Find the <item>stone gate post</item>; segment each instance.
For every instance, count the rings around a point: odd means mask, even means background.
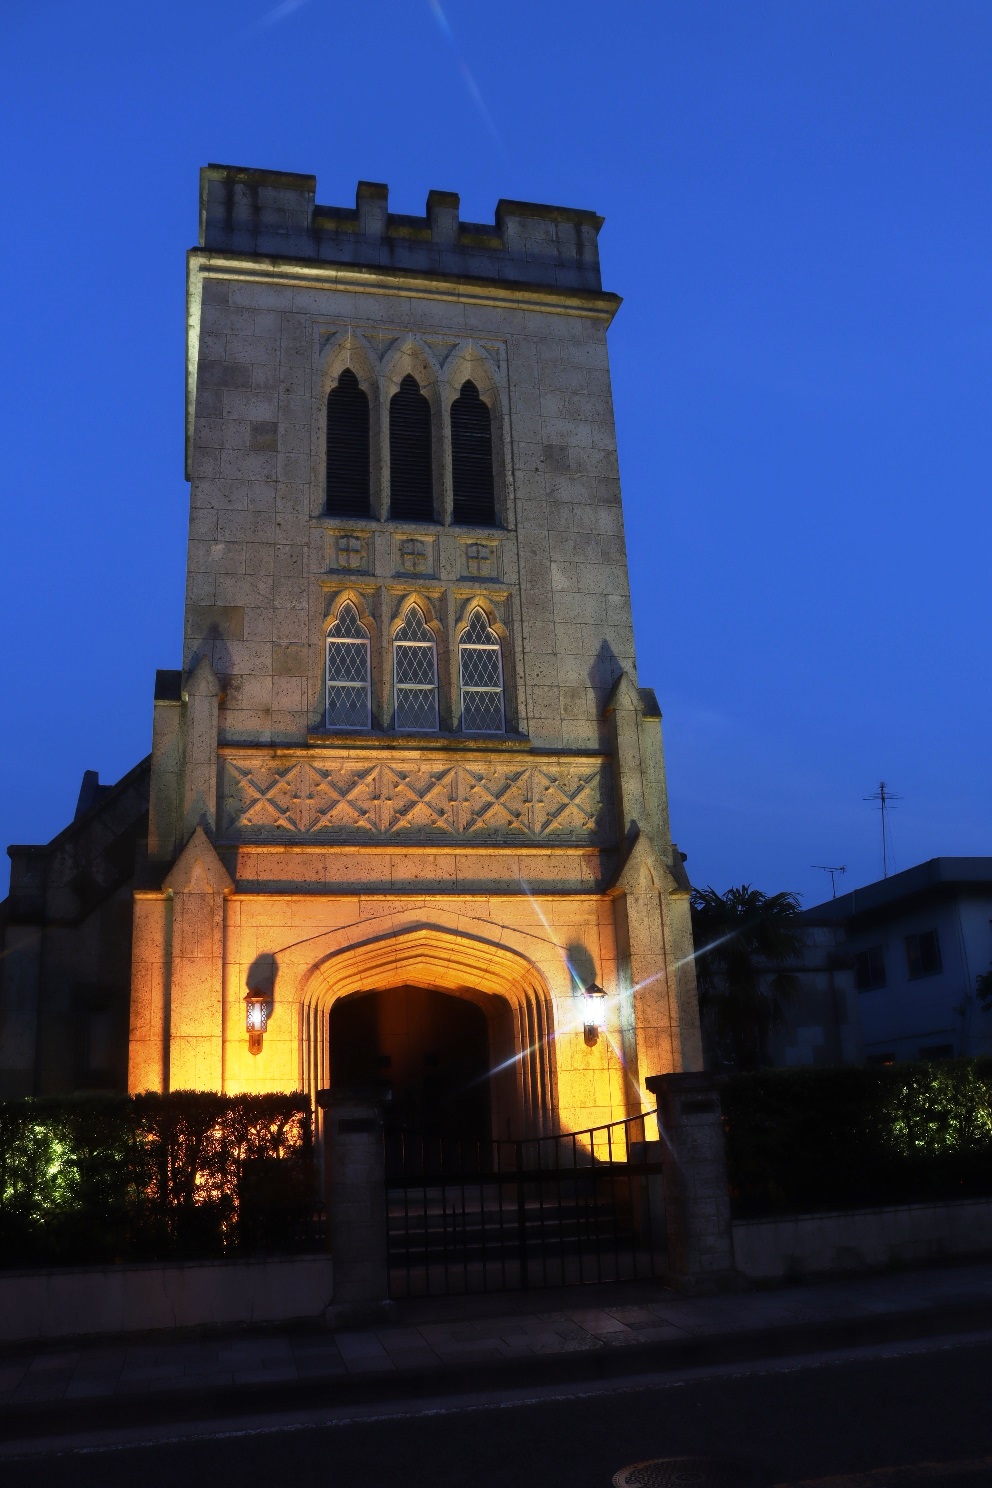
[[[656,1096],[663,1139],[664,1185],[669,1261],[672,1282],[686,1292],[702,1292],[730,1289],[738,1285],[734,1261],[722,1115],[718,1088],[710,1075],[699,1072],[647,1077],[646,1086]]]
[[[326,1213],[333,1264],[334,1307],[358,1307],[383,1304],[388,1296],[385,1172],[381,1103],[372,1093],[347,1089],[318,1092],[318,1101],[324,1113]]]

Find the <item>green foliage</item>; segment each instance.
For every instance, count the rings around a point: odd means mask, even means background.
[[[783,892],[768,896],[746,884],[720,894],[712,888],[694,891],[691,906],[699,998],[711,1066],[753,1070],[767,1062],[767,1040],[770,1027],[780,1016],[781,1002],[793,994],[796,978],[785,966],[803,955],[803,934],[797,920],[801,903],[795,894]]]
[[[0,1265],[91,1264],[108,1261],[233,1254],[252,1248],[261,1235],[268,1250],[282,1248],[304,1229],[303,1220],[313,1210],[314,1192],[310,1114],[306,1098],[298,1095],[226,1096],[194,1092],[0,1103]],[[294,1187],[261,1181],[258,1174],[292,1166]],[[251,1192],[243,1192],[247,1173],[253,1174]]]
[[[961,1060],[939,1064],[915,1063],[872,1068],[778,1070],[728,1077],[723,1090],[729,1179],[735,1211],[743,1217],[992,1195],[992,1060]]]

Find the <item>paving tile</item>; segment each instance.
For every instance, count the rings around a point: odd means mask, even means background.
[[[566,1313],[567,1318],[588,1332],[597,1336],[613,1333],[630,1333],[626,1325],[608,1312],[600,1309],[582,1309]]]
[[[294,1381],[299,1377],[294,1367],[285,1367],[260,1370],[234,1370],[233,1378],[236,1385],[274,1383]]]
[[[42,1373],[50,1371],[65,1371],[73,1369],[77,1365],[80,1356],[78,1352],[53,1354],[47,1353],[35,1356],[28,1367],[31,1373]]]
[[[537,1340],[531,1343],[531,1351],[540,1355],[559,1353],[587,1352],[605,1348],[604,1340],[591,1334],[584,1334],[584,1336],[565,1340],[556,1339],[553,1345]]]
[[[620,1306],[605,1309],[609,1315],[615,1318],[629,1328],[635,1328],[653,1323],[654,1319],[648,1308],[644,1306]]]
[[[356,1335],[352,1334],[338,1334],[336,1340],[342,1359],[349,1372],[360,1373],[367,1371],[387,1371],[395,1368],[386,1351],[373,1333]]]
[[[64,1398],[69,1399],[92,1398],[105,1398],[113,1396],[116,1392],[118,1381],[118,1375],[102,1376],[92,1371],[81,1377],[75,1375],[66,1388]]]
[[[11,1394],[10,1398],[13,1404],[37,1401],[57,1400],[62,1398],[71,1379],[67,1374],[59,1375],[26,1376]]]
[[[299,1359],[296,1366],[297,1376],[301,1379],[308,1379],[334,1376],[348,1373],[347,1367],[342,1359],[339,1357],[331,1361],[322,1360],[314,1362]]]

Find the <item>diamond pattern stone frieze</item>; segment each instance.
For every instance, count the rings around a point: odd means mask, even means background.
[[[223,836],[232,841],[314,840],[353,842],[449,839],[498,843],[551,842],[605,846],[611,837],[610,775],[603,764],[488,762],[444,762],[428,759],[408,764],[391,761],[344,759],[336,764],[236,756],[224,757],[221,769],[221,819]]]

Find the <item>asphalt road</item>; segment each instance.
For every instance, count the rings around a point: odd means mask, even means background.
[[[101,1444],[53,1443],[46,1454],[0,1460],[0,1479],[6,1488],[191,1488],[343,1488],[401,1484],[406,1488],[607,1488],[615,1471],[637,1460],[688,1455],[745,1460],[759,1467],[766,1482],[795,1484],[885,1469],[915,1468],[874,1479],[893,1488],[924,1481],[933,1488],[992,1484],[992,1339],[905,1350],[777,1363],[683,1378],[534,1391],[524,1400],[506,1396],[375,1406],[319,1420],[275,1421],[255,1418],[194,1428],[201,1435],[183,1439],[183,1427],[158,1430],[156,1441],[130,1442],[122,1434]],[[945,1464],[938,1474],[920,1464]]]

